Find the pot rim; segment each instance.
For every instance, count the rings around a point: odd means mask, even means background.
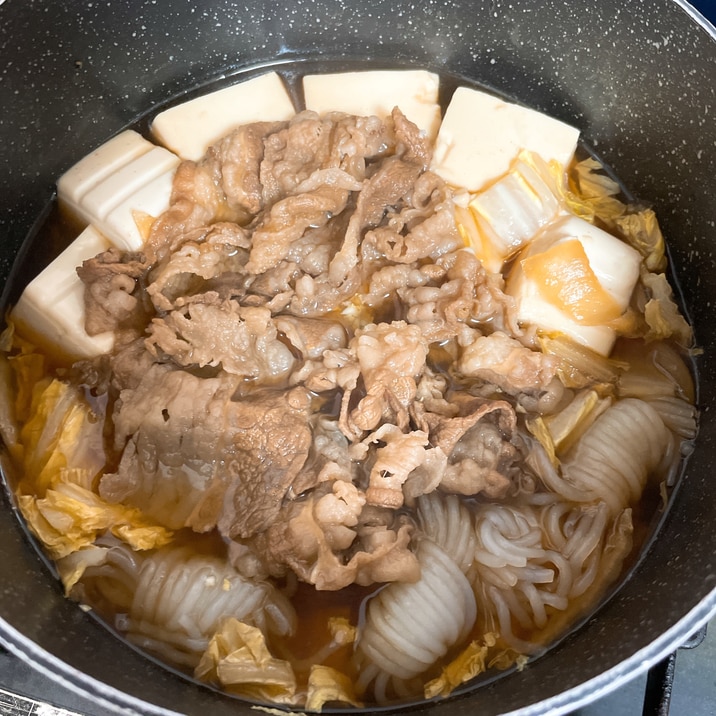
[[[530,705],[506,712],[502,716],[560,716],[597,700],[636,678],[680,647],[699,629],[716,616],[716,588],[676,623],[648,645],[610,669],[574,687]],[[179,712],[157,706],[121,691],[84,673],[51,654],[26,637],[0,617],[0,644],[14,655],[24,661],[43,675],[63,687],[94,701],[103,707],[120,713],[120,709],[130,708],[135,713],[150,716],[181,716]]]
[[[714,41],[716,41],[716,26],[709,21],[702,13],[687,0],[671,0],[683,9],[707,31]]]

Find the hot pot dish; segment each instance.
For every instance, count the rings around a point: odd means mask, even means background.
[[[56,567],[66,594],[142,650],[206,684],[261,703],[319,711],[326,707],[370,707],[443,698],[472,680],[523,667],[592,611],[635,559],[697,433],[691,327],[682,315],[666,276],[666,249],[654,210],[630,196],[580,142],[577,128],[469,85],[456,87],[441,109],[439,75],[415,69],[304,74],[296,96],[276,72],[267,72],[159,111],[146,133],[127,128],[61,175],[53,221],[67,247],[22,291],[2,336],[3,413],[0,428],[17,476],[11,489],[22,517]]]

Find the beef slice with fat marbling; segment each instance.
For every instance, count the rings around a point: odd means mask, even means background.
[[[198,531],[208,531],[220,523],[223,533],[245,535],[266,527],[278,512],[282,501],[306,460],[311,442],[308,395],[302,388],[283,394],[271,391],[259,392],[248,399],[234,400],[241,379],[222,372],[211,378],[200,378],[187,371],[173,370],[166,365],[154,364],[143,376],[136,388],[122,391],[115,412],[115,446],[120,454],[117,472],[105,474],[100,483],[100,495],[111,501],[123,501],[140,508],[151,518],[172,529],[190,527]]]

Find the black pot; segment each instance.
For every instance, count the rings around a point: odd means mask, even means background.
[[[198,85],[257,66],[298,61],[350,62],[364,59],[381,66],[417,65],[482,83],[574,125],[636,195],[654,202],[703,354],[699,359],[701,426],[696,448],[657,535],[621,589],[584,625],[519,674],[509,674],[483,687],[410,711],[434,714],[563,713],[632,678],[675,648],[712,615],[716,608],[716,487],[712,485],[716,452],[716,343],[714,253],[716,246],[716,91],[716,34],[681,0],[601,0],[593,4],[561,0],[358,0],[354,3],[310,0],[281,7],[271,2],[151,0],[115,2],[37,0],[23,3],[10,1],[0,7],[0,44],[4,61],[0,78],[0,234],[3,307],[17,298],[27,271],[38,271],[49,250],[37,244],[23,250],[22,241],[51,198],[55,179],[79,158],[159,104]],[[62,596],[60,586],[29,542],[8,501],[0,513],[0,638],[6,646],[45,672],[108,706],[130,707],[141,713],[229,714],[252,713],[248,705],[199,687],[142,657]],[[25,253],[25,268],[9,279],[12,262]]]

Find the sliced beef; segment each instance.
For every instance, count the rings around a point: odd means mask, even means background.
[[[341,214],[348,204],[351,192],[361,191],[367,163],[386,150],[388,135],[385,125],[374,118],[361,118],[333,113],[322,119],[312,112],[303,112],[295,117],[284,130],[272,134],[266,140],[266,152],[261,167],[261,177],[266,205],[271,207],[254,232],[252,250],[247,270],[259,275],[285,258],[293,244],[309,230],[325,225],[331,218]]]
[[[101,496],[111,501],[122,501],[139,507],[151,518],[172,529],[190,526],[201,531],[210,529],[216,524],[222,503],[210,497],[225,488],[228,478],[224,462],[215,458],[225,452],[230,432],[228,408],[240,378],[222,374],[214,378],[200,378],[183,371],[174,370],[168,365],[153,364],[141,377],[136,387],[121,391],[115,410],[115,449],[122,455],[117,471],[102,477],[99,488]]]
[[[165,256],[152,270],[147,290],[157,310],[168,311],[185,304],[187,297],[209,290],[218,290],[225,295],[243,295],[246,291],[247,281],[244,268],[250,244],[250,239],[245,229],[233,223],[222,222],[190,232],[173,252]]]
[[[149,351],[160,360],[170,360],[182,367],[221,367],[224,371],[251,381],[255,385],[280,384],[294,368],[295,359],[291,351],[279,337],[275,322],[269,309],[265,307],[242,307],[235,301],[223,301],[218,303],[193,302],[184,308],[175,310],[162,317],[154,318],[148,330],[146,345]]]
[[[140,507],[149,518],[171,529],[217,530],[229,543],[233,561],[245,576],[286,576],[288,572],[322,589],[419,578],[419,567],[411,546],[412,524],[402,508],[433,489],[495,499],[521,487],[525,447],[517,431],[515,408],[554,394],[554,361],[524,347],[501,276],[487,272],[459,235],[451,188],[429,169],[432,149],[426,137],[396,108],[389,119],[303,112],[287,123],[251,123],[213,145],[202,160],[178,166],[169,209],[152,225],[145,258],[114,252],[86,264],[82,276],[87,284],[89,328],[133,329],[97,370],[97,380],[114,399],[115,469],[100,479],[101,496]],[[140,284],[147,287],[144,304],[134,288]]]
[[[141,336],[116,350],[109,358],[112,380],[112,386],[117,394],[126,390],[135,390],[139,385],[144,377],[153,367],[156,361],[152,355],[146,350],[144,337]]]
[[[276,328],[284,334],[296,351],[300,353],[304,360],[321,360],[325,351],[343,348],[347,345],[347,336],[345,326],[338,321],[327,319],[321,319],[303,318],[291,316],[280,316],[275,319]]]
[[[341,311],[352,299],[358,292],[364,283],[364,276],[368,273],[361,269],[357,270],[341,284],[336,285],[330,280],[328,272],[315,277],[306,273],[295,281],[295,293],[288,306],[288,310],[293,314],[299,316],[315,317],[325,315],[335,311]]]
[[[325,184],[305,193],[289,196],[273,204],[253,234],[251,253],[245,269],[251,274],[261,274],[275,266],[286,257],[293,242],[301,238],[308,229],[326,224],[332,216],[339,214],[345,209],[349,196],[348,190],[329,184]]]
[[[417,267],[403,264],[385,266],[377,270],[371,275],[367,292],[361,296],[361,300],[370,308],[378,308],[387,304],[396,304],[398,300],[398,289],[415,288],[432,284],[442,279],[445,274],[445,269],[435,264],[429,263]],[[399,319],[405,318],[402,305],[400,311],[401,315],[395,317]]]
[[[393,511],[365,505],[365,495],[349,482],[336,480],[325,484],[302,500],[285,503],[278,517],[267,530],[245,544],[235,565],[242,572],[248,569],[255,574],[257,561],[263,573],[278,577],[284,576],[289,569],[303,581],[313,584],[320,590],[337,590],[354,583],[362,585],[393,581],[416,581],[420,574],[419,564],[410,548],[413,525],[403,517],[394,515]]]
[[[445,208],[428,217],[406,233],[402,233],[399,227],[390,224],[368,232],[365,238],[367,244],[372,244],[376,252],[395,263],[412,264],[426,257],[434,258],[462,247],[463,243],[457,230],[452,209]]]
[[[437,265],[442,269],[444,278],[439,283],[413,287],[408,284],[396,291],[406,308],[406,320],[420,327],[422,332],[431,343],[442,343],[455,338],[462,345],[475,339],[477,335],[473,329],[483,325],[497,328],[504,326],[511,299],[502,290],[502,286],[494,280],[493,275],[486,272],[471,250],[460,250],[438,259]]]
[[[511,440],[516,428],[516,415],[511,405],[505,401],[486,400],[463,394],[451,395],[450,403],[458,410],[457,414],[450,416],[425,412],[420,417],[420,421],[428,428],[431,444],[440,449],[448,458],[439,482],[440,488],[446,491],[467,495],[485,494],[491,497],[503,497],[512,486],[512,469],[519,456]]]
[[[458,364],[458,370],[465,376],[479,379],[497,386],[509,394],[546,390],[554,377],[558,366],[555,358],[541,352],[532,350],[524,346],[520,342],[504,333],[498,331],[488,336],[479,336],[469,345],[465,347]]]
[[[288,499],[298,499],[306,492],[322,483],[338,480],[358,484],[362,474],[360,462],[361,453],[356,450],[341,433],[336,420],[325,415],[320,414],[312,417],[312,443],[309,456],[300,473],[293,482]]]
[[[220,166],[221,184],[228,206],[251,217],[256,216],[266,204],[265,193],[260,174],[261,166],[266,154],[266,143],[283,129],[284,123],[257,122],[240,127],[212,147],[210,149],[204,162]]]
[[[374,252],[398,263],[410,264],[419,260],[429,258],[433,260],[465,246],[455,223],[454,207],[449,188],[441,178],[429,171],[421,172],[412,184],[404,202],[394,210],[388,210],[384,225],[366,233],[361,249],[364,255]]]
[[[222,513],[218,521],[219,530],[226,536],[246,538],[266,529],[274,523],[280,512],[283,499],[288,494],[307,459],[312,439],[309,425],[310,401],[307,391],[299,388],[287,393],[263,393],[253,398],[231,403],[230,426],[231,439],[225,459],[231,476],[230,482],[222,497]]]
[[[402,506],[404,501],[403,485],[414,470],[424,465],[428,454],[427,448],[429,443],[427,433],[418,430],[405,433],[394,425],[385,422],[363,442],[381,444],[375,451],[375,459],[371,468],[366,496],[368,504],[396,509]]]
[[[424,369],[428,346],[417,327],[409,325],[402,321],[392,323],[372,324],[357,332],[348,349],[354,368],[346,366],[339,375],[344,382],[341,386],[344,390],[341,412],[341,430],[352,439],[360,437],[364,432],[373,430],[382,422],[390,422],[404,430],[409,421],[409,408],[415,397],[417,390],[416,381]],[[358,375],[362,381],[363,395],[353,408],[352,397],[358,386]]]
[[[149,264],[144,254],[123,252],[114,247],[86,261],[76,270],[85,287],[85,329],[90,336],[109,331],[117,331],[129,328],[140,329],[147,319],[147,311],[143,299],[137,296],[138,281],[146,274]]]
[[[421,172],[420,166],[404,161],[399,157],[395,156],[385,160],[365,185],[359,195],[356,207],[349,221],[343,244],[332,260],[329,269],[329,276],[332,282],[337,285],[345,281],[351,271],[355,269],[359,259],[358,253],[359,245],[365,231],[376,227],[381,223],[389,208],[398,204],[408,192]]]
[[[439,484],[440,488],[445,491],[469,496],[483,494],[493,498],[500,498],[506,496],[513,485],[510,473],[517,458],[517,451],[494,424],[485,422],[478,427],[472,426],[456,445],[449,457]]]
[[[224,221],[245,225],[262,209],[262,193],[258,173],[263,154],[263,141],[266,136],[280,129],[285,123],[258,122],[241,127],[211,147],[201,162],[185,161],[180,164],[175,174],[169,208],[153,224],[148,243],[148,249],[153,257],[160,258],[176,248],[177,242],[193,230]]]
[[[165,365],[154,364],[143,376],[136,388],[122,391],[115,412],[115,449],[122,455],[117,472],[102,476],[99,493],[106,499],[138,506],[151,518],[173,530],[187,526],[199,531],[208,531],[220,523],[225,533],[247,535],[267,526],[280,508],[282,500],[305,462],[311,442],[311,433],[308,421],[309,401],[305,391],[259,393],[250,400],[233,400],[242,378],[222,372],[212,378],[201,378]]]
[[[268,136],[264,144],[264,156],[260,167],[263,201],[269,206],[281,199],[296,192],[296,188],[314,172],[328,165],[331,154],[330,140],[333,123],[328,119],[321,119],[315,113],[307,111],[296,115],[285,128]]]

